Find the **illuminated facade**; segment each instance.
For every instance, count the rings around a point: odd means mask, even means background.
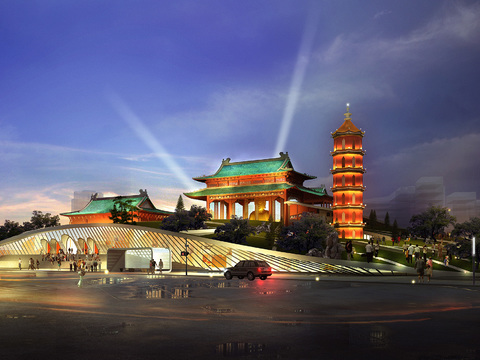
[[[362,146],[362,141],[364,133],[353,124],[351,120],[351,114],[347,105],[344,122],[332,135],[334,142],[334,150],[331,154],[333,158],[333,168],[331,172],[333,175],[333,185],[332,189],[333,195],[333,223],[338,232],[341,239],[363,239],[363,210],[366,206],[363,202],[363,194],[365,189],[363,181],[363,175],[365,172],[363,165],[363,157],[365,153]]]
[[[333,218],[331,208],[332,197],[328,195],[324,186],[317,188],[310,188],[303,186],[304,181],[313,179],[317,177],[295,171],[288,154],[281,152],[278,158],[238,162],[230,162],[229,158],[223,161],[216,174],[194,178],[194,180],[206,183],[207,188],[184,194],[189,198],[206,201],[206,207],[212,215],[213,219],[229,219],[234,215],[245,219],[266,221],[270,218],[275,221],[283,219],[285,224],[297,219],[299,215],[305,212],[319,213],[326,221],[331,222]]]
[[[116,201],[121,201],[129,204],[135,209],[131,212],[136,215],[133,220],[136,222],[160,221],[174,213],[172,212],[156,209],[145,190],[140,190],[140,194],[136,195],[111,197],[98,197],[97,194],[91,196],[90,202],[81,210],[59,214],[69,218],[69,223],[71,224],[114,223],[109,217],[111,216],[110,210],[113,208]]]

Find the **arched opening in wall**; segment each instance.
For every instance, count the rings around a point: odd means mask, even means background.
[[[88,254],[88,248],[87,244],[84,239],[80,238],[78,240],[78,244],[79,248],[77,252],[77,253],[82,254]]]
[[[240,202],[235,202],[234,207],[235,214],[237,217],[238,218],[243,218],[244,211],[244,207],[243,204],[239,203]]]
[[[342,212],[342,223],[345,223],[345,212]]]
[[[345,157],[342,157],[342,168],[346,167],[345,166]]]
[[[356,199],[355,194],[352,194],[352,204],[355,204],[356,203]]]
[[[355,175],[353,175],[352,178],[352,186],[355,186],[356,184]]]
[[[279,221],[281,220],[283,215],[282,212],[283,208],[282,203],[283,205],[283,199],[279,198],[278,198],[274,200],[274,204],[273,209],[274,207],[274,212],[275,216],[274,217],[274,221]]]
[[[75,253],[76,251],[76,245],[72,238],[69,235],[65,234],[63,234],[61,240],[62,244],[67,253]]]
[[[342,205],[345,205],[345,194],[342,194]]]
[[[60,245],[56,239],[53,239],[49,241],[50,249],[50,253],[57,254],[59,254],[60,248],[61,248]]]
[[[355,157],[353,157],[352,160],[352,167],[355,167]]]
[[[345,175],[342,175],[342,186],[345,186]]]
[[[215,202],[211,202],[209,206],[210,215],[211,213],[212,215],[212,219],[215,219],[216,218],[215,209]]]
[[[343,137],[342,142],[342,150],[345,150],[345,140]]]
[[[251,213],[255,211],[255,202],[253,200],[249,200],[247,209],[248,209],[247,213],[249,214],[249,217]]]
[[[89,252],[90,253],[98,254],[98,249],[95,242],[92,238],[87,238],[87,244]]]
[[[50,253],[51,248],[47,240],[46,239],[42,239],[40,240],[41,246],[41,253],[44,254]]]

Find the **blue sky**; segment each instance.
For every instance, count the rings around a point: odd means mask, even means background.
[[[480,3],[473,1],[173,1],[6,1],[0,2],[0,162],[0,220],[28,221],[33,210],[55,213],[69,211],[73,192],[90,189],[109,194],[134,194],[145,187],[157,207],[172,210],[180,193],[204,187],[190,178],[215,172],[224,158],[240,161],[278,156],[278,151],[288,151],[296,170],[318,176],[306,186],[331,185],[331,133],[342,124],[345,103],[350,102],[353,122],[364,131],[366,201],[388,195],[398,187],[412,185],[421,176],[444,176],[447,194],[456,191],[475,191],[480,195],[480,123],[478,106],[480,70]]]

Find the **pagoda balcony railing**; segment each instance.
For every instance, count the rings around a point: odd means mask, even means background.
[[[338,149],[330,152],[331,156],[345,154],[353,154],[351,153],[362,155],[362,156],[365,155],[366,151],[362,149]]]
[[[351,186],[347,185],[343,186],[334,186],[329,189],[333,192],[344,191],[352,190],[357,191],[365,191],[366,187],[364,186],[358,185],[360,186],[355,185]]]
[[[356,209],[362,208],[363,210],[366,206],[366,204],[334,204],[336,205],[332,205],[332,210],[341,209],[355,208]]]
[[[357,167],[348,166],[344,167],[338,167],[334,169],[330,169],[330,172],[333,174],[337,173],[350,172],[361,173],[365,173],[366,171],[366,169],[362,167]]]
[[[340,227],[346,227],[344,228],[351,227],[365,227],[366,225],[366,223],[354,223],[350,222],[346,223],[337,222],[329,224],[335,227],[335,228]]]

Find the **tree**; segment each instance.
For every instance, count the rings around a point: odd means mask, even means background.
[[[186,210],[185,209],[185,208],[182,196],[180,194],[179,196],[175,210],[176,211]]]
[[[22,226],[20,226],[18,222],[16,222],[9,220],[5,220],[4,225],[0,227],[0,240],[1,240],[18,235],[24,232],[25,231]]]
[[[122,200],[119,196],[114,202],[113,207],[110,211],[111,215],[109,218],[115,223],[122,224],[131,224],[133,225],[137,223],[134,220],[134,218],[138,218],[138,215],[134,213],[138,209],[132,204],[133,200]]]
[[[327,237],[331,233],[335,231],[333,227],[327,224],[322,218],[315,214],[309,213],[304,213],[300,215],[300,219],[288,226],[283,228],[281,235],[276,244],[281,248],[287,251],[292,251],[300,253],[306,253],[311,249],[316,248],[323,251]]]
[[[276,242],[280,237],[283,227],[283,219],[280,220],[280,222],[275,222],[274,223],[273,218],[271,214],[269,218],[269,223],[267,229],[265,237],[267,244],[268,248],[273,248]]]
[[[392,238],[396,240],[398,238],[399,234],[399,230],[397,220],[395,219],[393,224],[392,227]]]
[[[180,209],[179,208],[175,209],[175,213],[162,220],[160,227],[162,229],[177,232],[195,229],[195,230],[205,228],[205,222],[211,219],[212,215],[203,207],[195,205],[192,205],[189,211]]]
[[[480,218],[476,217],[472,218],[469,219],[471,220],[461,223],[457,223],[454,228],[452,232],[452,235],[459,237],[461,236],[465,239],[470,239],[474,236],[478,239],[480,236]]]
[[[239,218],[236,216],[232,216],[230,222],[224,224],[216,228],[214,238],[222,241],[239,244],[245,244],[247,236],[255,233],[255,228],[249,225],[249,220]]]
[[[385,216],[384,223],[386,228],[389,228],[390,226],[390,217],[388,211]]]
[[[444,230],[447,226],[455,224],[456,218],[449,214],[449,209],[442,207],[432,206],[428,209],[420,214],[413,215],[410,221],[410,225],[408,229],[411,234],[415,236],[421,237],[425,240],[430,236],[436,243],[436,236],[444,233]]]
[[[32,230],[44,228],[49,227],[60,226],[60,219],[58,215],[54,216],[53,216],[49,213],[44,214],[40,211],[35,210],[32,212],[32,216],[30,222],[32,228],[27,230]],[[29,227],[28,223],[24,223],[24,227]]]
[[[180,211],[175,211],[175,213],[163,219],[160,225],[160,229],[177,232],[188,230],[190,228],[191,220],[188,211],[184,210],[178,210]]]

